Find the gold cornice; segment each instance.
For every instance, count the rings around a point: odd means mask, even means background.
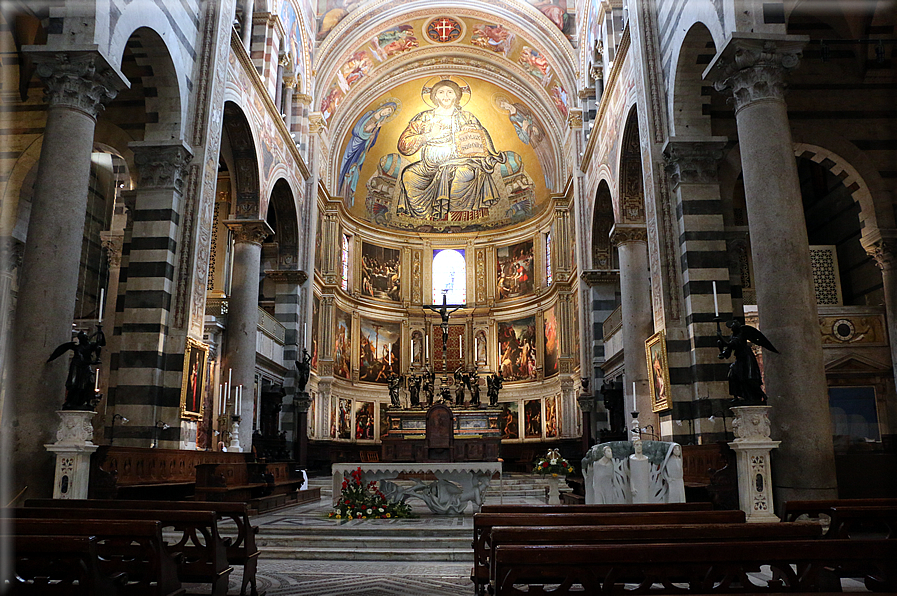
[[[582,272],[580,278],[590,287],[594,287],[599,284],[604,283],[615,283],[620,281],[620,274],[619,270],[587,270]]]
[[[600,135],[596,134],[601,123],[608,109],[608,105],[610,102],[605,99],[611,94],[613,89],[618,83],[623,64],[628,54],[628,50],[630,43],[630,30],[628,25],[624,30],[615,58],[610,74],[606,79],[602,100],[599,105],[595,120],[596,125],[589,137],[580,165],[581,172],[587,172]]]
[[[308,180],[310,176],[309,169],[291,136],[290,132],[282,118],[280,118],[279,113],[262,80],[243,44],[242,40],[232,28],[231,47],[244,71],[244,75],[251,81],[257,94],[261,99],[265,106],[269,116],[285,141],[286,146],[293,156],[303,180]]]

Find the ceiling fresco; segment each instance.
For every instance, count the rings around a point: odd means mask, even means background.
[[[464,18],[441,15],[397,23],[392,23],[361,45],[350,49],[343,55],[333,76],[325,85],[319,109],[326,121],[330,120],[347,94],[359,83],[379,71],[381,65],[416,49],[451,44],[485,50],[499,62],[505,62],[510,71],[518,72],[546,90],[561,118],[566,119],[568,115],[569,97],[555,66],[551,64],[546,52],[505,25],[472,18]]]
[[[362,109],[338,147],[333,191],[344,200],[346,208],[357,217],[385,227],[423,232],[450,232],[492,229],[521,222],[538,212],[548,198],[549,189],[558,185],[554,154],[544,130],[542,116],[511,93],[493,83],[471,76],[446,73],[413,79],[383,92]]]
[[[318,26],[316,37],[319,42],[326,39],[330,32],[349,14],[364,4],[364,0],[318,0],[317,18]],[[526,0],[526,2],[540,11],[566,36],[571,43],[575,43],[575,13],[568,9],[568,0]]]

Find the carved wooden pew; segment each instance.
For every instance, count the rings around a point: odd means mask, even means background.
[[[114,521],[110,520],[58,520],[17,518],[12,526],[16,536],[45,537],[45,548],[49,551],[55,550],[55,540],[66,537],[96,537],[94,548],[98,557],[97,564],[102,574],[107,577],[119,577],[118,592],[124,596],[176,596],[185,593],[177,574],[177,564],[174,556],[167,552],[162,535],[160,522],[148,520]]]
[[[292,473],[289,468],[295,466],[295,462],[279,462],[267,464],[263,462],[242,462],[240,463],[216,463],[200,464],[196,466],[196,499],[215,502],[238,501],[247,502],[251,513],[259,513],[320,498],[320,488],[299,491],[304,479]]]
[[[661,509],[653,511],[637,510],[619,510],[620,505],[601,506],[615,508],[616,511],[597,513],[551,513],[535,514],[530,512],[516,513],[475,513],[473,523],[474,566],[471,572],[471,580],[479,587],[488,583],[490,575],[491,529],[495,526],[592,526],[617,525],[695,524],[720,523],[744,523],[746,518],[742,510],[712,511],[705,510],[691,511],[666,511],[662,509],[666,504],[653,504]]]
[[[802,516],[817,518],[823,515],[830,517],[833,507],[897,506],[897,498],[872,498],[870,499],[838,499],[816,500],[793,500],[785,502],[781,516],[783,521],[795,521]]]
[[[695,594],[742,593],[811,593],[825,591],[826,568],[863,562],[876,570],[865,578],[866,588],[875,591],[894,591],[897,587],[897,541],[889,540],[834,540],[714,541],[639,544],[515,545],[501,545],[495,551],[496,596],[545,593],[529,582],[534,577],[543,576],[560,585],[550,591],[552,595],[619,593],[625,588],[617,579],[624,578],[637,585],[626,587],[642,594],[680,594],[685,591]],[[746,575],[763,565],[768,565],[776,578],[762,586]],[[687,587],[681,584],[686,577]]]
[[[739,540],[744,541],[794,539],[818,539],[822,533],[822,525],[812,522],[799,522],[793,524],[771,523],[670,524],[650,525],[568,526],[559,527],[555,526],[521,527],[496,526],[492,528],[490,539],[490,584],[496,581],[495,554],[497,548],[506,545],[579,544],[624,544]],[[548,578],[543,576],[536,578],[540,584]],[[558,584],[564,577],[556,577]]]
[[[259,553],[254,537],[258,532],[258,527],[252,525],[249,518],[247,505],[241,502],[159,501],[84,500],[30,499],[25,502],[25,507],[46,507],[76,509],[172,509],[192,511],[211,511],[216,514],[219,524],[219,532],[224,540],[228,542],[226,549],[227,561],[230,565],[239,565],[244,567],[240,596],[245,595],[247,586],[251,589],[250,596],[257,596],[256,577]],[[225,524],[219,522],[227,520]]]
[[[553,505],[531,504],[485,504],[480,508],[480,513],[601,513],[636,512],[663,511],[708,511],[713,509],[713,504],[708,502],[686,502],[682,503],[651,503],[629,504],[569,504]]]
[[[28,507],[3,510],[2,514],[17,518],[68,520],[90,519],[97,520],[159,520],[163,529],[175,532],[178,537],[175,543],[166,543],[166,552],[173,556],[177,552],[178,578],[185,583],[210,583],[212,596],[226,596],[228,579],[232,569],[227,563],[225,542],[219,534],[216,513],[209,511],[126,509],[93,509],[89,510],[46,507]]]
[[[121,593],[118,588],[128,577],[123,574],[109,576],[100,571],[96,546],[97,538],[88,536],[60,536],[56,535],[42,536],[25,536],[17,535],[12,537],[12,546],[15,552],[15,573],[10,579],[9,595],[14,596],[117,596]]]

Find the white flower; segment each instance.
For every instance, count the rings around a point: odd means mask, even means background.
[[[367,514],[371,514],[372,513],[372,509],[368,508],[366,511]]]
[[[557,463],[557,459],[551,459],[549,463],[552,465],[556,465]]]
[[[384,510],[381,506],[379,509],[380,514],[381,513],[385,511]]]

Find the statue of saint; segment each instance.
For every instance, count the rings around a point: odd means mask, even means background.
[[[498,403],[498,394],[503,385],[503,377],[499,374],[494,373],[489,377],[487,377],[487,395],[489,399],[489,405],[494,408]]]
[[[101,324],[97,324],[97,329],[92,338],[84,331],[79,331],[76,337],[77,343],[73,341],[64,343],[57,347],[46,362],[54,360],[69,350],[73,352],[65,385],[66,393],[63,410],[93,410],[92,401],[96,398],[95,387],[95,365],[100,363],[101,348],[106,345],[105,337]]]
[[[302,393],[304,392],[310,376],[310,369],[311,357],[306,349],[303,347],[303,355],[301,360],[294,361],[298,372],[296,380],[298,393]]]
[[[389,377],[388,382],[389,394],[391,402],[391,407],[395,408],[399,408],[401,407],[399,395],[401,384],[403,377],[394,373]]]

